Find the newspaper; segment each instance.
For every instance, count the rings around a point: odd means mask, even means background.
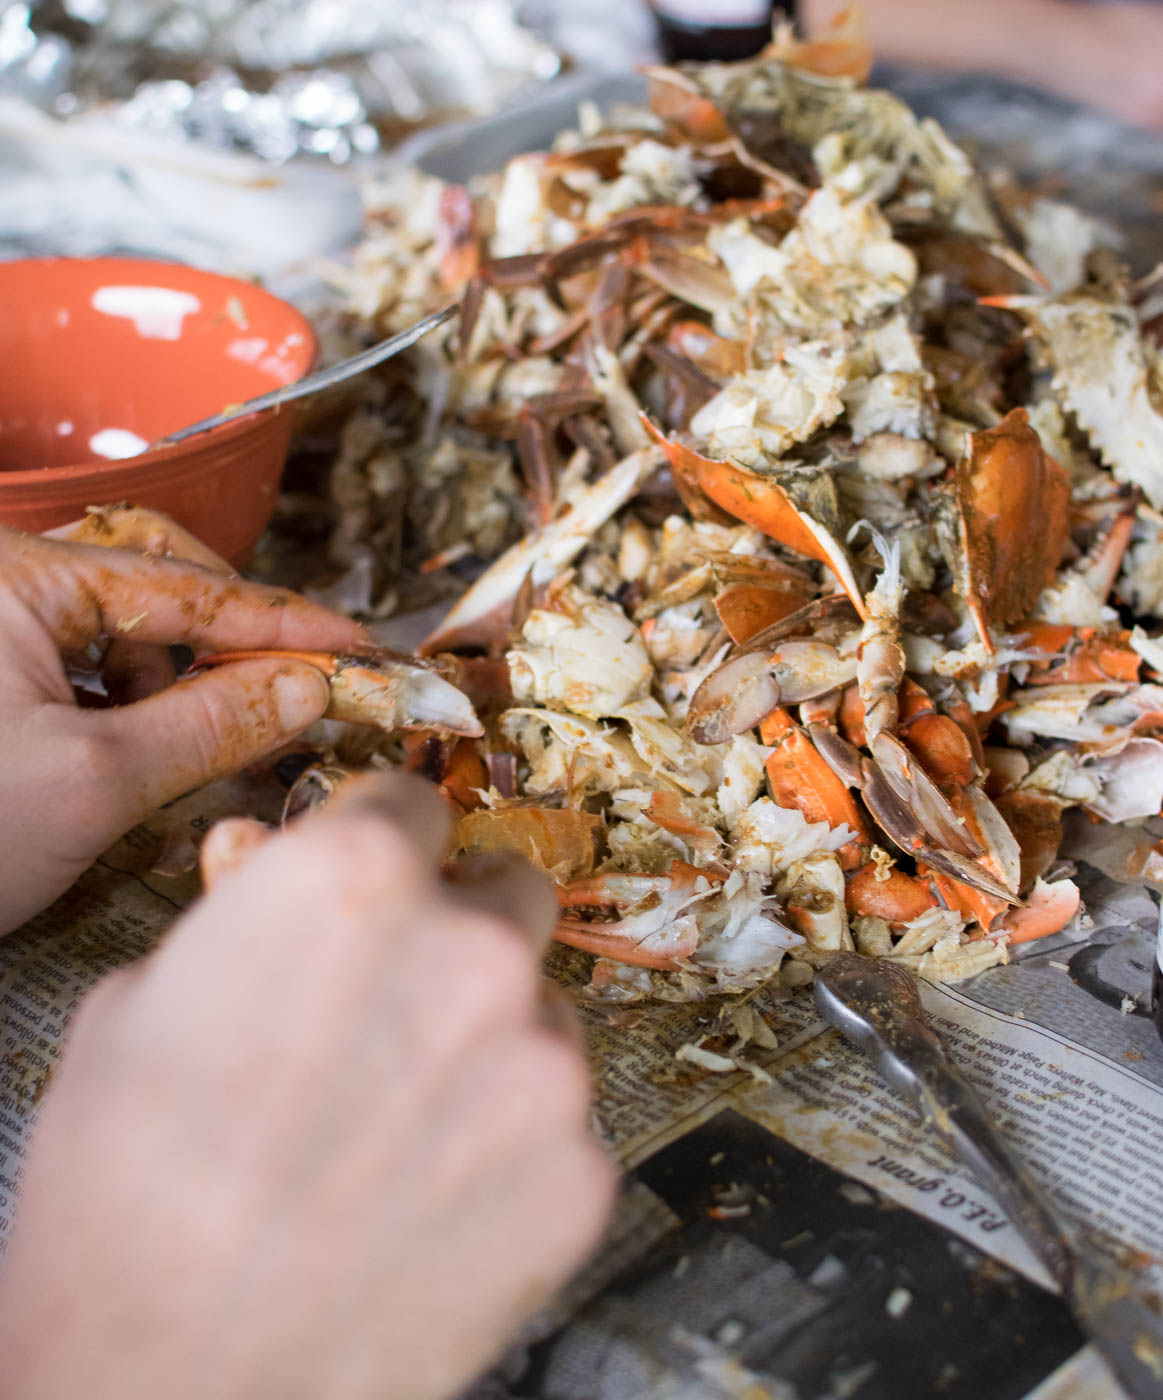
[[[1134,1261],[1163,1286],[1163,1049],[1147,1013],[1158,914],[1154,900],[1140,886],[1118,885],[1083,866],[1081,876],[1093,926],[1082,943],[1060,936],[1029,948],[1020,960],[956,987],[924,987],[925,1006],[956,1059],[1067,1221],[1118,1262]],[[549,958],[550,975],[577,991],[595,1080],[597,1127],[627,1172],[656,1160],[728,1110],[896,1204],[1048,1291],[1051,1282],[994,1200],[935,1143],[864,1059],[818,1020],[809,995],[763,992],[745,1004],[766,1030],[733,1047],[737,1069],[711,1074],[678,1052],[705,1039],[726,1049],[739,1023],[721,1003],[597,1007],[579,998],[587,960],[563,948]],[[280,794],[274,782],[251,776],[185,798],[119,842],[54,906],[0,944],[0,1254],[12,1226],[25,1150],[65,1041],[68,1022],[85,991],[111,970],[144,955],[198,892],[195,845],[216,817],[241,810],[276,815]],[[673,1225],[674,1215],[640,1184],[627,1191],[605,1251],[529,1337],[543,1336],[651,1249]],[[727,1361],[689,1330],[682,1334],[696,1388],[582,1389],[587,1400],[732,1394],[719,1372]],[[1118,1394],[1099,1362],[1086,1352],[1038,1389],[1036,1398]],[[753,1395],[791,1395],[759,1377]],[[480,1395],[510,1394],[494,1376]]]

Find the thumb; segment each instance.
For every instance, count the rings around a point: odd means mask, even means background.
[[[157,694],[129,706],[91,713],[94,722],[110,731],[118,758],[126,820],[135,821],[155,808],[213,780],[230,775],[290,740],[323,714],[329,699],[328,681],[318,669],[302,661],[263,659],[234,663],[184,679]]]

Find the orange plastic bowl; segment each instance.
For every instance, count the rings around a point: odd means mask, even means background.
[[[128,501],[166,512],[232,563],[243,564],[271,517],[294,423],[291,405],[254,414],[178,445],[146,453],[143,447],[177,429],[306,375],[315,361],[318,346],[310,323],[293,307],[248,283],[176,264],[112,258],[104,259],[33,259],[0,263],[0,522],[37,532],[80,518],[88,507]]]

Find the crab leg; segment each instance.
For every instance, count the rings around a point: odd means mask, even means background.
[[[554,579],[587,544],[595,532],[634,496],[660,460],[653,447],[630,454],[587,488],[569,509],[525,537],[497,559],[452,608],[438,628],[425,641],[419,651],[427,656],[456,645],[469,645],[498,640],[508,634],[513,602],[527,577],[536,588]]]
[[[562,916],[554,930],[555,939],[586,952],[636,966],[665,971],[676,971],[697,950],[699,935],[697,921],[689,909],[714,889],[722,877],[676,860],[665,876],[611,873],[573,882],[559,889],[559,903],[566,908],[612,908],[620,914],[618,919],[602,922]]]
[[[788,493],[773,479],[759,475],[727,461],[708,458],[665,436],[643,413],[641,421],[647,432],[663,451],[675,475],[697,486],[719,507],[782,544],[826,565],[835,575],[862,619],[868,620],[868,612],[845,551],[828,530],[796,507]]]
[[[859,646],[856,678],[864,710],[864,726],[868,741],[873,743],[880,734],[895,734],[898,721],[898,693],[905,674],[905,656],[900,637],[900,613],[904,592],[900,569],[900,550],[898,544],[889,542],[874,532],[874,538],[884,560],[884,568],[875,586],[867,596],[868,615],[862,630]]]
[[[485,733],[469,699],[429,664],[381,648],[360,654],[278,650],[217,653],[197,659],[189,672],[235,661],[261,659],[299,660],[314,666],[329,679],[331,699],[325,717],[378,727],[389,732],[399,729],[436,729],[472,738]]]
[[[1095,628],[1077,628],[1040,622],[1025,623],[1017,635],[1022,648],[1043,652],[1048,659],[1033,666],[1024,683],[1027,686],[1089,683],[1110,681],[1138,683],[1141,659],[1129,643],[1130,633],[1123,630],[1101,633]]]
[[[1014,408],[996,428],[970,434],[968,455],[955,467],[952,496],[956,541],[949,558],[955,582],[987,651],[995,650],[989,627],[1010,624],[1030,614],[1043,589],[1052,583],[1068,538],[1069,483],[1064,472],[1042,447],[1024,409]]]

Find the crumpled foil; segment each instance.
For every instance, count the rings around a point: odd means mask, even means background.
[[[366,0],[0,0],[0,94],[17,95],[58,116],[99,108],[129,128],[179,137],[216,148],[244,150],[276,163],[304,154],[340,163],[378,150],[417,125],[446,118],[484,114],[529,87],[558,75],[562,59],[551,44],[523,21],[511,0],[416,0],[412,3],[370,3]]]

